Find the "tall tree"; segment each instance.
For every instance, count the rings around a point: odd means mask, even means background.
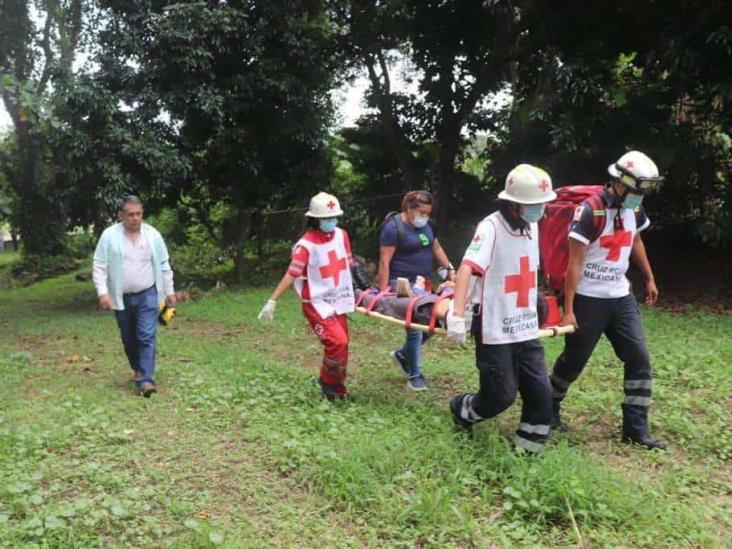
[[[732,156],[732,111],[729,107],[732,95],[732,11],[728,1],[683,0],[639,3],[626,0],[610,3],[532,1],[523,12],[527,33],[522,37],[520,60],[513,84],[513,103],[505,114],[506,125],[488,151],[500,173],[521,153],[550,169],[559,182],[600,182],[604,176],[604,166],[630,147],[649,153],[669,176],[661,194],[652,200],[664,203],[654,218],[664,224],[692,222],[699,236],[708,240],[729,234],[731,199],[730,160]]]
[[[515,2],[487,2],[476,0],[409,0],[386,2],[371,0],[352,0],[349,13],[343,15],[347,22],[351,47],[366,68],[371,82],[371,94],[380,114],[388,142],[398,162],[407,187],[422,186],[427,174],[415,173],[414,152],[419,141],[432,141],[436,149],[436,161],[431,173],[439,203],[438,218],[443,225],[447,222],[449,205],[453,202],[458,160],[467,137],[475,130],[493,129],[493,119],[484,101],[488,97],[501,91],[508,81],[521,26]],[[396,49],[411,62],[419,92],[409,95],[407,102],[392,90],[388,54]]]
[[[338,62],[332,26],[324,0],[252,0],[221,3],[185,2],[153,2],[148,4],[107,2],[111,22],[102,39],[108,43],[100,56],[101,78],[127,95],[125,101],[142,125],[158,124],[166,129],[165,139],[190,162],[190,170],[174,187],[162,187],[171,199],[185,194],[187,202],[204,215],[209,204],[224,201],[232,211],[231,234],[218,236],[233,240],[238,277],[244,276],[244,242],[250,232],[250,219],[265,207],[290,204],[307,196],[328,182],[330,165],[324,151],[325,137],[332,110],[330,95]]]
[[[17,198],[17,214],[24,252],[28,254],[54,254],[61,251],[65,224],[57,190],[51,184],[44,161],[47,150],[43,137],[43,127],[48,115],[50,85],[70,77],[82,29],[83,7],[82,0],[47,0],[34,2],[7,0],[0,5],[0,73],[3,101],[13,123],[17,152],[17,161],[9,182]]]

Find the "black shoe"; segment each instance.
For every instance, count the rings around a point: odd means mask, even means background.
[[[396,350],[389,353],[389,355],[394,361],[397,366],[404,375],[408,377],[410,376],[410,369],[406,358],[401,350]]]
[[[550,426],[552,430],[557,430],[560,432],[565,432],[569,431],[570,427],[567,423],[562,422],[560,416],[558,412],[557,412],[552,415],[550,422]]]
[[[322,380],[318,378],[318,382],[320,386],[322,395],[323,397],[332,402],[338,400],[344,400],[348,397],[348,393],[340,393],[337,387],[329,385],[324,384]]]
[[[557,430],[561,432],[565,432],[569,430],[569,425],[561,421],[560,412],[560,402],[555,400],[553,402],[553,411],[552,416],[550,422],[550,426],[552,430]]]
[[[472,428],[474,424],[460,417],[460,410],[462,406],[462,402],[465,395],[457,395],[450,401],[450,410],[454,426],[457,431],[462,432],[472,437],[473,432]]]
[[[667,443],[662,440],[652,438],[649,434],[637,435],[623,434],[622,438],[622,442],[637,445],[649,450],[657,449],[660,450],[665,450],[667,447]]]

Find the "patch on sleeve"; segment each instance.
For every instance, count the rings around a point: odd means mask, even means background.
[[[476,233],[469,246],[468,245],[468,250],[473,251],[477,251],[481,248],[483,241],[483,237],[480,233]]]
[[[580,205],[575,208],[575,210],[573,218],[573,222],[579,222],[581,218],[583,210],[583,207],[584,206]]]

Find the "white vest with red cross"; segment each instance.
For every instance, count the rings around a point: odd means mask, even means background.
[[[335,314],[343,314],[355,311],[355,300],[348,255],[346,250],[343,231],[336,227],[334,236],[330,241],[323,243],[315,243],[303,238],[298,241],[295,246],[302,246],[308,250],[309,256],[307,267],[307,277],[297,278],[294,283],[295,290],[304,302],[310,302],[322,318],[326,318]],[[307,280],[309,295],[303,295],[303,288]]]
[[[633,243],[637,230],[636,216],[633,210],[621,207],[619,215],[623,226],[617,225],[615,219],[619,209],[613,208],[606,208],[605,215],[605,227],[598,238],[589,243],[584,263],[582,267],[576,293],[586,296],[601,298],[614,298],[623,297],[629,294],[630,285],[626,276]]]
[[[482,311],[482,343],[487,344],[504,344],[530,340],[538,338],[538,318],[536,306],[537,296],[537,273],[539,262],[538,229],[536,222],[529,225],[531,238],[510,228],[498,211],[487,218],[495,225],[495,240],[491,261],[484,274],[481,305]]]

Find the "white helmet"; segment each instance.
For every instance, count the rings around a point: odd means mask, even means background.
[[[648,156],[641,152],[637,151],[629,151],[620,157],[617,161],[608,167],[608,173],[613,177],[618,179],[626,186],[643,193],[648,194],[658,189],[665,179],[660,175],[657,166]]]
[[[555,199],[557,195],[552,189],[552,184],[551,177],[543,170],[529,164],[520,164],[510,171],[506,179],[505,188],[498,196],[499,199],[506,200],[522,204],[537,204],[549,202]]]
[[[310,202],[309,209],[305,214],[306,216],[316,218],[329,218],[343,215],[338,199],[334,196],[325,192],[321,192],[311,198]]]

